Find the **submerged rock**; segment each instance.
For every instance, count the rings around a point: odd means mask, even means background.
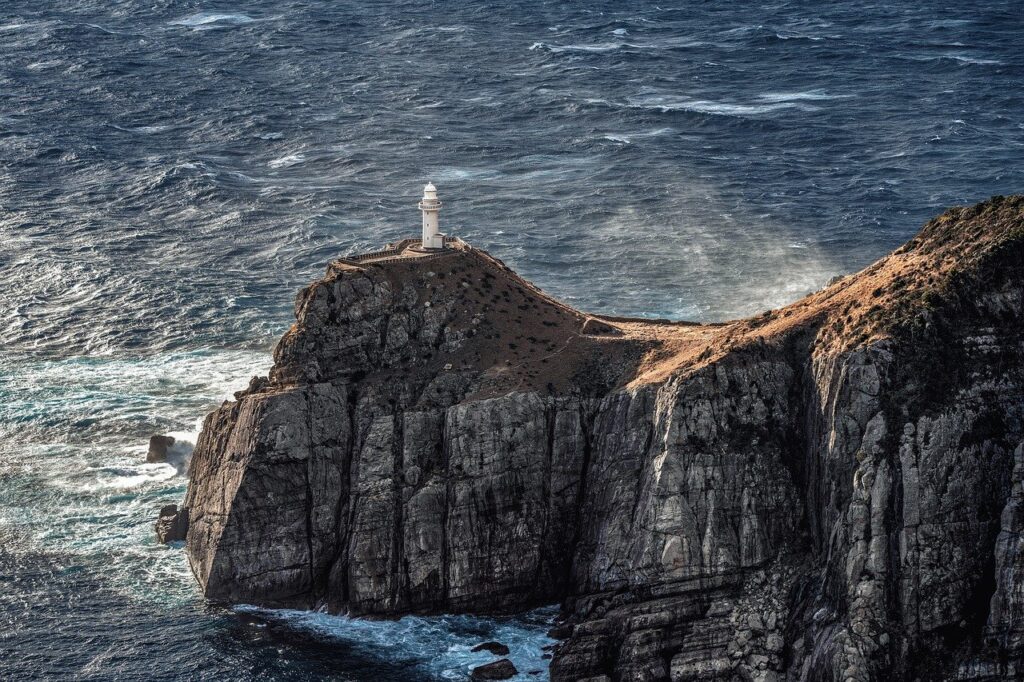
[[[474,668],[471,673],[471,680],[505,680],[510,679],[519,673],[512,662],[507,659],[499,659],[501,660]]]
[[[207,417],[193,456],[186,500],[187,556],[204,593],[209,599],[370,614],[504,612],[560,601],[567,616],[551,667],[552,680],[846,680],[979,679],[1013,679],[1024,667],[1024,518],[1021,489],[1024,423],[1024,197],[996,198],[975,207],[952,210],[927,224],[914,240],[879,262],[785,308],[721,325],[699,325],[584,315],[546,296],[483,252],[463,247],[425,258],[341,260],[297,296],[296,322],[276,347],[272,372]]]

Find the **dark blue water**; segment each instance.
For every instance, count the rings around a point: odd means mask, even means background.
[[[312,614],[209,609],[198,599],[180,549],[154,545],[150,528],[157,507],[181,499],[186,481],[168,466],[144,464],[146,438],[156,431],[190,439],[202,414],[269,365],[269,348],[289,322],[293,293],[338,255],[416,233],[418,191],[432,179],[446,202],[442,227],[506,260],[523,274],[573,305],[611,313],[720,320],[785,303],[886,253],[946,206],[1024,190],[1024,10],[1018,1],[970,3],[623,3],[226,2],[5,0],[0,12],[0,679],[214,679],[460,679],[482,657],[467,650],[482,637],[503,636],[523,670],[539,664],[546,613],[512,621],[457,618],[368,623]]]

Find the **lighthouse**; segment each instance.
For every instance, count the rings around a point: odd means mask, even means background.
[[[437,188],[431,183],[425,184],[423,196],[418,206],[422,213],[422,249],[444,249],[444,235],[439,232],[439,212],[441,204],[437,197]]]

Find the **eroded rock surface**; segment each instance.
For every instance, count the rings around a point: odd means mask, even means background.
[[[954,209],[928,224],[913,241],[880,262],[783,309],[719,326],[588,316],[550,299],[485,254],[462,245],[440,257],[373,262],[339,261],[296,299],[296,323],[278,345],[272,373],[208,416],[193,455],[186,501],[188,558],[205,594],[212,599],[375,614],[513,611],[559,600],[568,618],[550,670],[554,680],[774,680],[1013,679],[1023,671],[1024,614],[1024,198],[996,198],[972,208]]]

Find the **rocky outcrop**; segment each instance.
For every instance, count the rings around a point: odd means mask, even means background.
[[[561,601],[566,619],[550,671],[555,680],[766,680],[1012,679],[1020,672],[1024,630],[1024,506],[1024,198],[996,198],[975,207],[954,209],[928,224],[913,241],[879,262],[783,309],[717,326],[589,316],[550,299],[486,254],[460,244],[442,256],[337,261],[296,300],[296,323],[277,345],[272,372],[207,417],[189,469],[187,553],[196,578],[210,599],[376,614],[511,611]]]
[[[161,508],[155,527],[156,534],[158,542],[163,543],[178,542],[186,540],[188,528],[188,509],[179,509],[177,505],[171,504]]]
[[[168,461],[168,451],[175,443],[175,438],[171,436],[161,435],[153,435],[150,439],[148,449],[146,462],[151,463],[163,463]]]
[[[499,642],[489,641],[490,642],[485,642],[473,647],[471,651],[475,653],[478,652],[486,651],[499,656],[507,656],[510,652],[509,647]]]
[[[471,679],[476,681],[489,680],[505,680],[510,679],[517,675],[518,671],[512,663],[507,659],[500,659],[500,660],[474,668],[471,673]]]

